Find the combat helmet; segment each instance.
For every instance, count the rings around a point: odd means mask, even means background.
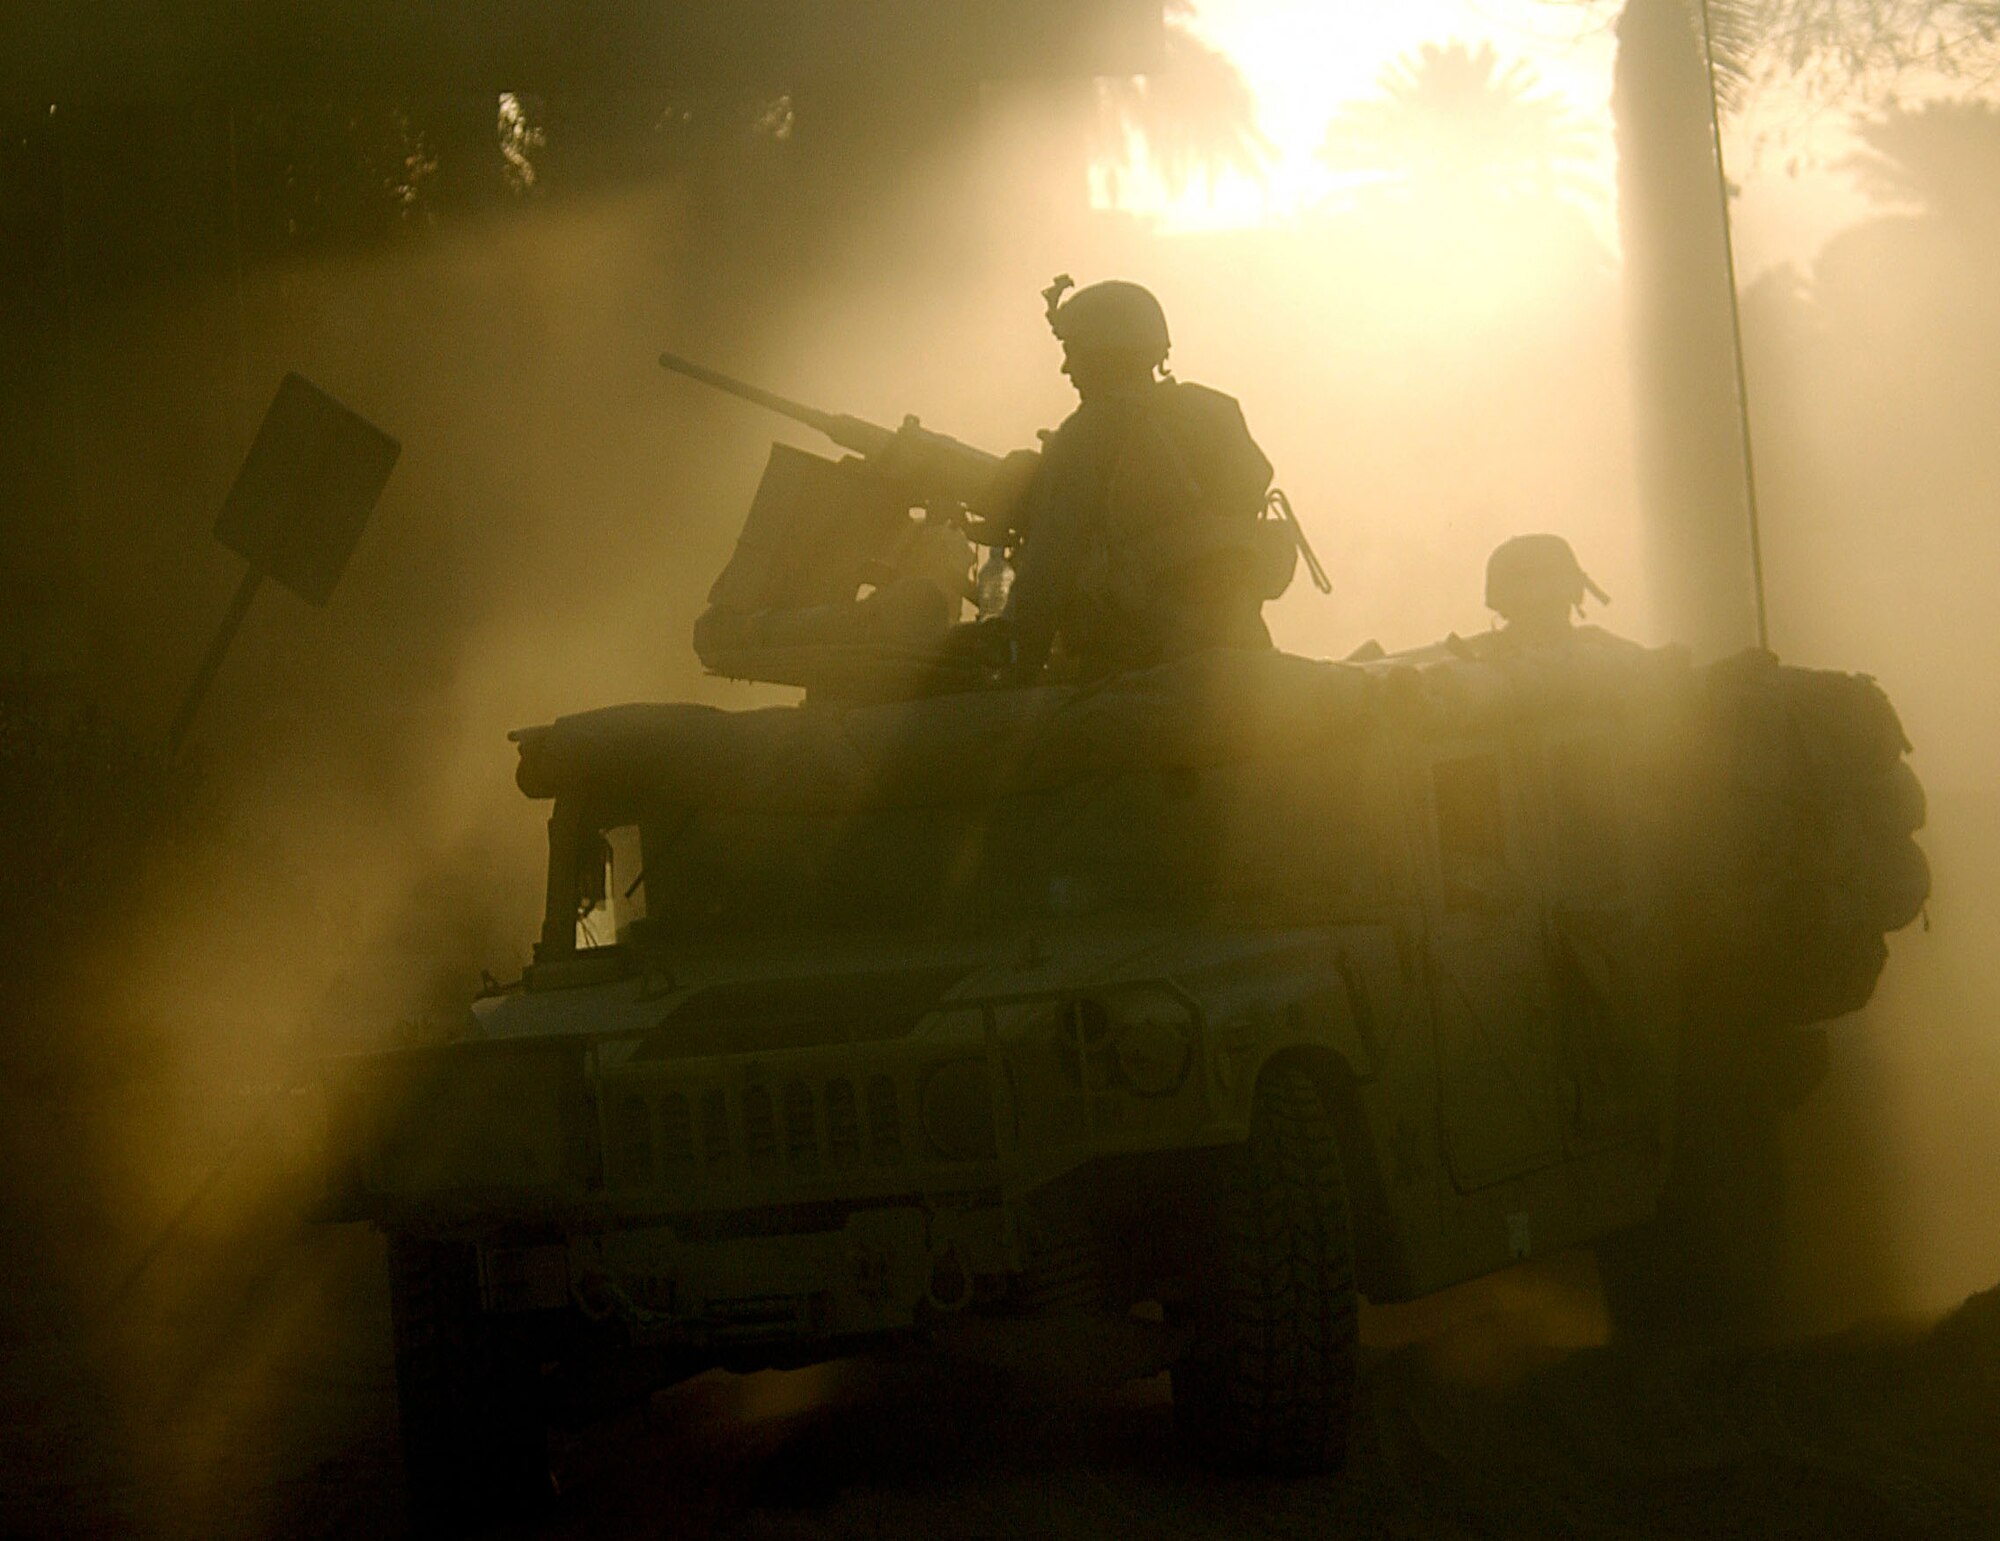
[[[1164,311],[1156,297],[1142,285],[1122,280],[1106,280],[1077,289],[1064,300],[1062,295],[1072,288],[1072,280],[1064,273],[1043,291],[1049,323],[1056,336],[1071,350],[1131,353],[1143,357],[1149,365],[1157,366],[1165,361],[1171,345]]]
[[[1610,597],[1583,571],[1569,543],[1559,535],[1540,533],[1512,537],[1495,548],[1488,560],[1485,584],[1485,605],[1510,622],[1538,614],[1563,613],[1580,607],[1586,593],[1606,604]]]

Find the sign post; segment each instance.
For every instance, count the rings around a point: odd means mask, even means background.
[[[399,456],[400,443],[295,373],[283,379],[216,522],[215,537],[244,558],[248,566],[221,624],[193,678],[167,734],[169,756],[179,750],[264,580],[271,577],[316,607],[327,604]]]

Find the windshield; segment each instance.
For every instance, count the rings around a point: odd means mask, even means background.
[[[633,928],[646,918],[645,875],[641,831],[637,825],[623,825],[604,831],[594,853],[586,851],[579,893],[575,946],[581,952],[633,940]]]

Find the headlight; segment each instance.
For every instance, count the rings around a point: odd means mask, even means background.
[[[920,1115],[923,1132],[935,1152],[949,1159],[968,1160],[991,1158],[997,1154],[993,1101],[988,1068],[984,1061],[968,1059],[940,1064],[926,1075],[920,1095]]]

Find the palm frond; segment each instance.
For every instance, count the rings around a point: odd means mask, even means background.
[[[1395,62],[1380,75],[1380,95],[1347,104],[1330,121],[1319,154],[1334,169],[1414,191],[1444,186],[1475,196],[1575,194],[1583,187],[1572,168],[1595,157],[1597,146],[1589,122],[1556,93],[1541,90],[1539,76],[1525,60],[1502,63],[1490,42],[1474,48],[1456,41],[1426,44]]]
[[[1691,0],[1693,18],[1705,36],[1717,99],[1725,110],[1733,111],[1744,105],[1756,78],[1763,9],[1756,0]]]
[[[1854,130],[1863,147],[1835,164],[1850,173],[1862,194],[1881,204],[1909,206],[1946,217],[1976,216],[1989,219],[2000,213],[2000,105],[1978,99],[1936,100],[1912,109],[1893,109],[1858,119]]]
[[[1138,149],[1171,193],[1178,195],[1197,176],[1212,181],[1225,170],[1260,179],[1275,150],[1258,125],[1254,93],[1232,60],[1197,37],[1186,22],[1193,6],[1184,0],[1168,3],[1161,68],[1145,76],[1101,80],[1098,84],[1099,118],[1094,146],[1096,160],[1114,166],[1130,166]]]

